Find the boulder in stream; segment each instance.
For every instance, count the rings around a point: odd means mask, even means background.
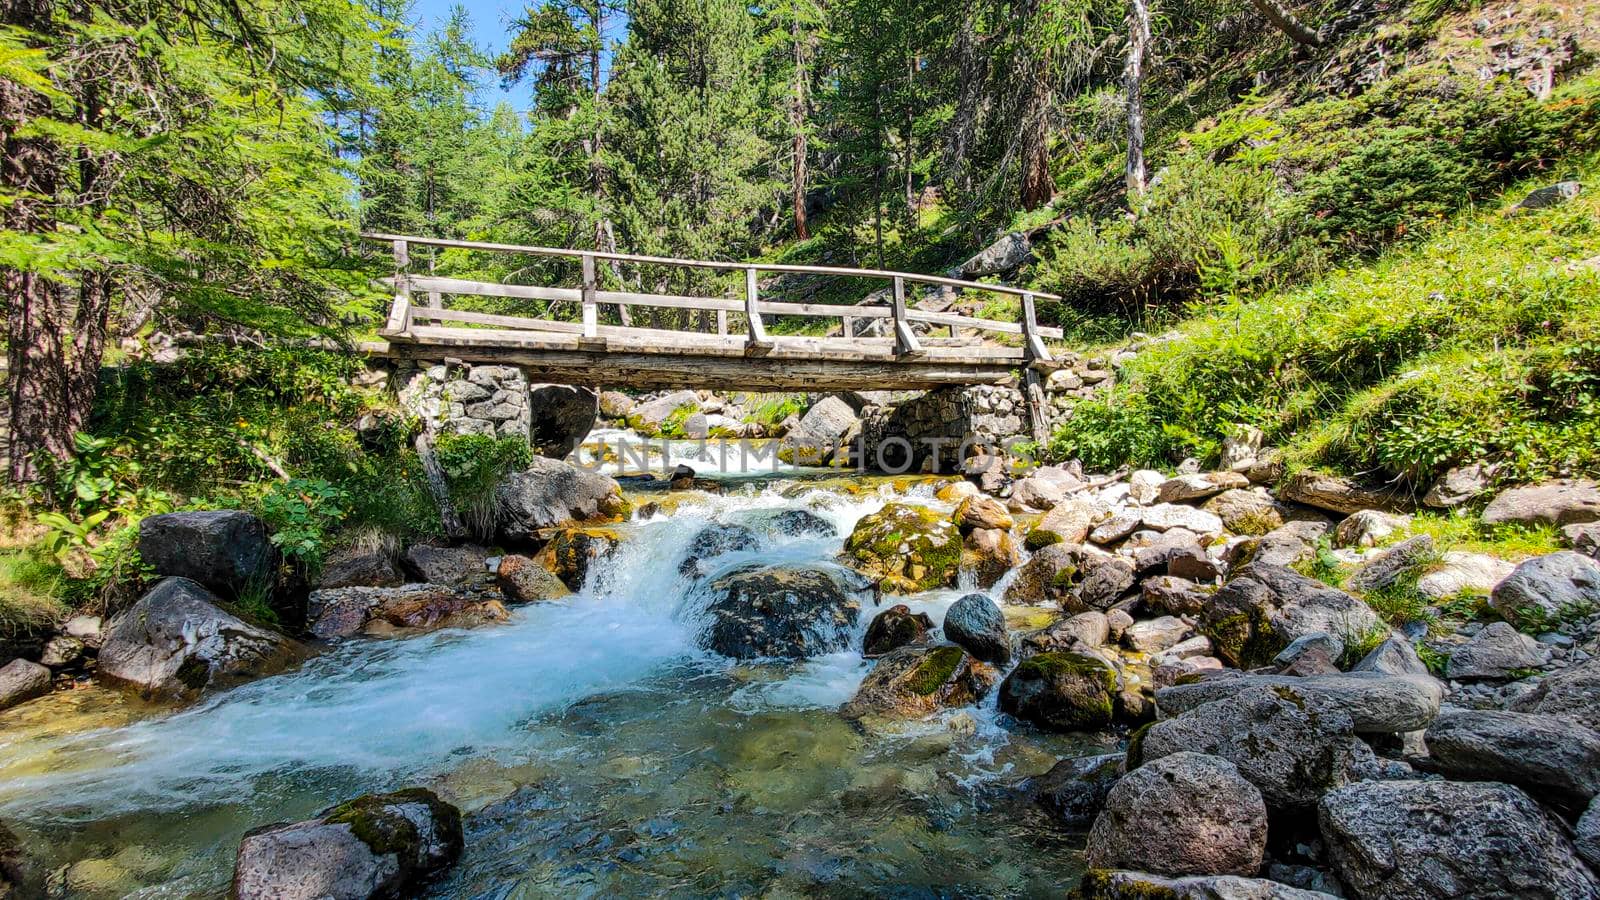
[[[844,555],[847,563],[878,583],[883,590],[892,593],[914,593],[954,584],[961,563],[962,540],[955,524],[927,507],[890,502],[877,512],[862,518],[845,542]]]
[[[1233,764],[1218,757],[1185,751],[1166,756],[1128,773],[1112,788],[1087,840],[1087,860],[1090,867],[1115,869],[1136,868],[1162,875],[1254,875],[1261,867],[1267,839],[1267,810],[1259,791],[1242,777]]]
[[[978,659],[1003,666],[1010,662],[1013,650],[1004,615],[1000,608],[985,594],[975,593],[964,596],[947,610],[943,624],[943,631],[946,639],[962,647]]]
[[[1213,640],[1219,657],[1238,668],[1254,668],[1267,665],[1296,638],[1314,632],[1323,632],[1346,638],[1362,638],[1384,626],[1375,612],[1361,600],[1283,566],[1255,563],[1237,574],[1212,597],[1200,616],[1200,632]]]
[[[501,539],[514,545],[538,541],[541,530],[575,523],[593,523],[613,521],[626,515],[628,506],[616,481],[606,476],[587,471],[558,460],[536,457],[524,471],[511,474],[497,486],[497,528]]]
[[[925,613],[912,613],[906,605],[898,604],[879,613],[869,624],[863,643],[863,656],[870,659],[883,656],[898,648],[923,641],[934,626],[931,618]]]
[[[855,696],[842,707],[841,713],[848,718],[878,717],[899,719],[920,717],[940,710],[974,705],[985,696],[999,678],[995,670],[954,645],[940,645],[933,647],[903,647],[883,656],[863,681]]]
[[[394,636],[453,627],[470,627],[508,620],[509,614],[495,594],[424,584],[413,584],[395,588],[346,588],[313,591],[308,600],[311,616],[310,634],[323,640],[333,641],[361,634],[372,636]]]
[[[741,567],[711,582],[706,589],[711,599],[706,607],[710,623],[700,638],[703,647],[732,658],[806,658],[845,649],[864,606],[874,603],[875,595],[871,583],[849,571],[809,567],[752,565]]]
[[[1111,725],[1115,712],[1115,701],[1120,689],[1120,680],[1114,668],[1099,656],[1077,652],[1047,652],[1033,655],[1019,664],[1003,682],[998,706],[1002,711],[1050,730],[1069,732],[1097,731]]]
[[[457,861],[464,846],[460,812],[428,789],[414,788],[387,794],[364,796],[328,809],[314,819],[296,823],[271,825],[248,832],[240,843],[231,891],[233,900],[364,900],[418,895],[425,884]]]
[[[714,571],[716,558],[731,553],[758,550],[762,545],[756,533],[746,526],[726,523],[713,523],[702,528],[690,542],[685,558],[679,567],[679,572],[686,577],[701,578],[708,576]]]
[[[587,388],[555,384],[535,384],[528,388],[528,412],[530,424],[530,443],[535,452],[545,457],[564,458],[580,445],[592,429],[599,413],[599,399],[595,392]]]
[[[48,694],[51,689],[51,670],[46,666],[19,658],[11,661],[0,669],[0,711]]]
[[[167,577],[156,584],[138,602],[111,621],[99,654],[97,674],[105,681],[131,688],[150,699],[191,699],[207,688],[218,688],[282,671],[304,659],[304,648],[280,634],[253,625],[219,608],[217,598],[196,581],[180,577]]]
[[[556,575],[529,557],[515,554],[506,554],[500,558],[496,572],[496,582],[508,603],[526,603],[548,601],[567,596],[572,592]]]
[[[556,530],[534,559],[556,576],[572,591],[582,590],[596,562],[615,553],[621,544],[621,537],[612,529],[592,527],[567,527]]]
[[[139,524],[138,550],[141,562],[159,574],[190,579],[224,596],[230,597],[246,590],[270,588],[274,580],[278,556],[270,541],[266,524],[254,514],[238,510],[206,510],[178,512],[145,517]]]

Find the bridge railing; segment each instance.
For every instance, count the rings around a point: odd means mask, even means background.
[[[580,348],[604,349],[608,337],[644,337],[669,343],[681,332],[599,324],[599,306],[671,308],[715,313],[718,335],[728,336],[730,314],[745,316],[744,353],[754,356],[768,354],[776,344],[765,328],[765,316],[807,316],[841,318],[843,336],[865,344],[875,339],[855,337],[855,321],[863,319],[887,319],[895,358],[920,358],[927,352],[911,324],[949,327],[953,339],[963,329],[1021,336],[1021,361],[1046,363],[1052,359],[1044,339],[1062,340],[1063,331],[1038,324],[1035,299],[1059,300],[1060,296],[1022,288],[916,273],[848,267],[696,260],[602,251],[588,251],[364,232],[363,238],[391,244],[395,266],[394,297],[383,334],[393,339],[412,335],[417,321],[527,331],[573,334]],[[579,260],[582,282],[574,288],[467,280],[412,272],[411,250],[417,247],[504,253]],[[600,262],[649,265],[743,273],[744,289],[741,299],[688,296],[600,289]],[[878,279],[889,281],[890,291],[886,303],[849,305],[770,301],[760,298],[760,273]],[[907,303],[908,283],[1017,297],[1021,301],[1017,321],[1011,322],[912,308]],[[579,322],[447,309],[441,299],[448,294],[577,303],[582,307]]]

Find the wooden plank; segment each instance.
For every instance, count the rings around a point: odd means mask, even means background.
[[[833,317],[888,318],[892,316],[892,311],[885,307],[869,306],[795,303],[781,302],[761,302],[759,306],[761,311],[768,314]]]
[[[592,254],[585,254],[581,256],[582,274],[582,312],[583,334],[587,337],[597,337],[598,316],[596,292],[597,286],[596,259]]]
[[[724,336],[728,335],[728,310],[718,309],[716,312],[717,331],[719,335]]]
[[[748,322],[748,329],[746,355],[763,355],[772,349],[773,343],[768,337],[764,328],[759,307],[757,275],[755,268],[745,268],[746,291],[745,298],[745,310]]]
[[[403,334],[407,329],[411,320],[409,299],[404,294],[397,294],[394,298],[383,334]]]
[[[503,284],[430,276],[414,276],[411,284],[420,289],[435,290],[445,294],[454,294],[554,301],[576,302],[582,299],[581,290],[573,288],[557,288],[540,286]]]
[[[1039,327],[1036,320],[1034,297],[1033,293],[1023,293],[1022,298],[1021,311],[1022,325],[1026,348],[1031,360],[1044,362],[1049,361],[1051,357],[1041,338]]]
[[[896,276],[893,280],[891,307],[894,321],[893,325],[895,336],[896,351],[900,355],[911,356],[920,355],[922,350],[906,318],[907,312],[905,298],[904,280]]]
[[[418,320],[447,321],[486,325],[517,330],[547,331],[576,334],[583,334],[583,325],[579,323],[490,314],[457,310],[424,308],[414,311],[413,318]]]

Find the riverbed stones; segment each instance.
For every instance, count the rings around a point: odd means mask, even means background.
[[[1442,601],[1466,592],[1483,596],[1489,595],[1495,586],[1515,570],[1515,564],[1487,554],[1447,550],[1436,565],[1430,567],[1417,579],[1417,590],[1423,596],[1435,601]]]
[[[1155,502],[1159,504],[1188,502],[1206,499],[1227,490],[1247,488],[1250,482],[1243,475],[1229,471],[1179,475],[1164,482],[1157,488]]]
[[[963,533],[978,529],[995,529],[1008,531],[1014,526],[1014,520],[1004,505],[991,497],[977,496],[963,500],[957,507],[954,514],[954,519]]]
[[[889,593],[916,593],[954,584],[960,567],[962,543],[958,529],[953,523],[926,507],[891,502],[877,512],[861,518],[845,543],[844,556],[850,565],[879,584],[880,588]]]
[[[1036,551],[1052,543],[1079,544],[1084,542],[1093,526],[1106,512],[1104,505],[1093,499],[1080,497],[1070,497],[1055,506],[1040,519],[1029,532],[1025,540],[1025,545],[1029,550]]]
[[[1324,892],[1299,888],[1272,880],[1231,875],[1209,876],[1166,877],[1145,872],[1096,869],[1087,872],[1077,891],[1070,895],[1076,900],[1150,900],[1155,897],[1164,900],[1329,900],[1335,896]]]
[[[456,862],[464,846],[460,812],[427,789],[414,788],[387,794],[363,796],[325,811],[314,819],[296,823],[271,825],[248,832],[240,843],[230,895],[235,900],[363,900],[417,895],[427,882]]]
[[[1600,731],[1600,657],[1596,657],[1543,678],[1535,687],[1512,702],[1509,708],[1514,711],[1555,715],[1581,724],[1593,730]]]
[[[613,521],[625,515],[628,507],[617,483],[609,477],[581,469],[559,460],[535,457],[524,471],[511,474],[496,489],[497,528],[500,538],[513,546],[536,542],[544,529],[578,523],[597,523]]]
[[[1586,727],[1552,716],[1494,710],[1445,709],[1425,732],[1429,768],[1453,780],[1509,782],[1557,807],[1579,812],[1600,792],[1600,735]]]
[[[1059,619],[1042,628],[1024,635],[1021,641],[1021,655],[1025,657],[1039,653],[1065,651],[1085,648],[1092,649],[1104,645],[1110,636],[1110,627],[1106,613],[1092,610]]]
[[[753,565],[741,567],[712,581],[707,588],[710,599],[706,609],[711,623],[701,636],[701,644],[713,652],[738,659],[773,658],[805,658],[842,650],[848,645],[862,609],[876,599],[870,583],[849,572],[806,567]]]
[[[870,659],[881,657],[901,647],[923,642],[933,627],[932,619],[925,613],[913,613],[905,604],[897,604],[881,612],[870,622],[863,641],[863,657]]]
[[[1600,896],[1600,884],[1579,859],[1563,828],[1521,790],[1506,784],[1401,780],[1360,782],[1333,789],[1319,802],[1319,824],[1332,862],[1342,881],[1359,897],[1494,897],[1548,900]]]
[[[1553,624],[1572,617],[1586,615],[1600,609],[1600,562],[1572,551],[1559,551],[1524,561],[1496,586],[1490,596],[1490,606],[1503,617],[1514,624],[1534,626]]]
[[[404,578],[390,553],[380,550],[343,553],[329,561],[324,568],[318,583],[318,588],[369,587],[393,587],[404,583]]]
[[[1010,662],[1013,650],[1004,615],[1000,608],[986,594],[974,593],[962,597],[947,610],[942,627],[945,638],[964,649],[978,660],[1005,667]]]
[[[970,574],[976,587],[983,589],[991,588],[1022,561],[1022,555],[1007,530],[978,528],[968,531],[963,538],[960,568],[961,572]]]
[[[542,456],[559,459],[567,456],[581,444],[593,428],[599,412],[598,394],[588,388],[554,384],[536,384],[529,386],[526,397],[529,427],[529,441],[533,450]]]
[[[761,543],[755,531],[743,525],[728,523],[714,523],[704,527],[691,539],[685,558],[679,567],[679,572],[686,577],[700,578],[708,576],[715,570],[717,558],[731,553],[752,551],[760,549]]]
[[[1484,509],[1482,520],[1487,525],[1510,524],[1563,526],[1580,522],[1600,521],[1600,483],[1584,479],[1557,479],[1533,485],[1510,488],[1496,495]]]
[[[1159,503],[1143,509],[1140,522],[1146,528],[1164,532],[1173,529],[1183,529],[1200,536],[1220,534],[1224,529],[1222,520],[1216,515],[1199,508],[1180,504]]]
[[[208,510],[170,513],[145,517],[139,524],[138,550],[141,562],[159,574],[190,579],[225,597],[234,597],[242,591],[268,589],[273,585],[278,557],[264,522],[252,513],[236,510]]]
[[[1451,651],[1446,673],[1452,681],[1505,680],[1517,677],[1520,673],[1547,665],[1551,658],[1551,651],[1539,642],[1517,631],[1506,622],[1495,622],[1485,627],[1463,644]]]
[[[148,699],[192,699],[207,689],[214,689],[282,671],[304,658],[304,650],[285,636],[252,625],[218,608],[216,596],[199,583],[187,578],[169,576],[156,584],[138,602],[111,621],[98,660],[98,676],[113,684],[128,687]]]
[[[1031,656],[1019,663],[1001,685],[999,704],[1001,711],[1050,730],[1068,732],[1096,731],[1110,726],[1115,714],[1115,699],[1121,688],[1120,678],[1114,668],[1101,657],[1082,652],[1047,652]]]
[[[1248,535],[1262,535],[1285,524],[1288,508],[1274,499],[1263,489],[1230,489],[1208,499],[1201,508],[1218,516],[1227,530],[1235,534]]]
[[[1376,510],[1362,510],[1348,516],[1339,522],[1334,531],[1334,546],[1345,548],[1367,548],[1376,546],[1410,527],[1411,520],[1409,516],[1398,515]]]
[[[901,719],[921,717],[940,710],[973,705],[986,696],[999,676],[993,668],[953,645],[940,645],[932,647],[902,647],[882,657],[863,681],[855,696],[842,707],[841,713],[849,719],[869,717]]]
[[[1267,838],[1267,811],[1260,792],[1227,760],[1199,753],[1177,752],[1130,771],[1111,789],[1087,839],[1087,864],[1095,869],[1137,869],[1163,875],[1254,875],[1261,867]]]
[[[1163,616],[1155,619],[1136,622],[1125,630],[1121,640],[1130,649],[1141,653],[1152,654],[1164,651],[1178,644],[1190,631],[1189,624],[1174,616]]]
[[[1326,699],[1349,716],[1356,733],[1401,733],[1425,729],[1438,715],[1444,692],[1443,686],[1432,677],[1391,675],[1377,672],[1349,672],[1301,677],[1267,674],[1222,674],[1156,691],[1156,702],[1164,716],[1176,716],[1196,707],[1259,686],[1290,688]]]
[[[383,637],[454,627],[473,627],[507,620],[510,616],[495,594],[424,584],[412,584],[393,588],[346,588],[313,591],[308,599],[310,634],[320,640],[335,641],[362,634]]]
[[[837,395],[829,395],[814,403],[801,418],[797,426],[782,438],[777,453],[779,459],[792,464],[806,466],[817,466],[829,464],[837,457],[848,457],[848,441],[860,430],[860,420],[854,407]]]
[[[1087,832],[1102,809],[1111,790],[1125,772],[1125,754],[1116,753],[1059,760],[1049,771],[1024,783],[1021,788],[1050,814],[1053,822],[1070,832],[1077,833]]]
[[[1228,759],[1260,791],[1269,809],[1307,809],[1327,790],[1351,781],[1355,774],[1374,765],[1372,750],[1355,735],[1351,717],[1326,697],[1282,685],[1260,685],[1190,709],[1179,716],[1154,723],[1130,752],[1130,766],[1189,750]]]
[[[51,670],[42,664],[18,658],[0,668],[0,711],[50,693],[51,688]]]
[[[1281,499],[1344,515],[1348,515],[1369,509],[1394,511],[1406,505],[1403,498],[1388,491],[1371,489],[1347,478],[1306,471],[1291,475],[1280,490]]]
[[[1356,598],[1282,566],[1255,563],[1237,574],[1214,594],[1201,615],[1199,631],[1212,639],[1221,658],[1232,665],[1247,669],[1266,665],[1296,638],[1315,632],[1357,636],[1366,635],[1381,627],[1381,621],[1368,605]]]
[[[1362,562],[1346,579],[1345,584],[1350,590],[1361,593],[1369,593],[1392,588],[1408,576],[1414,576],[1437,557],[1432,537],[1426,534],[1420,534],[1378,552]]]
[[[471,544],[453,547],[445,547],[422,544],[415,544],[407,548],[404,557],[404,566],[415,580],[424,583],[448,586],[468,586],[482,583],[489,575],[486,562],[490,552],[483,547]]]
[[[518,554],[505,554],[500,559],[496,569],[496,582],[507,602],[519,604],[550,601],[570,595],[571,591],[560,578],[532,558]]]

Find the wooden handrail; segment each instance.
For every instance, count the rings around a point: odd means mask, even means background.
[[[583,251],[544,247],[364,232],[360,236],[368,240],[443,248],[516,253],[539,256],[581,259],[585,258],[644,264],[655,264],[726,271],[747,271],[795,274],[808,274],[893,279],[1019,296],[1030,295],[1039,299],[1061,300],[1061,296],[1027,289],[917,273],[860,268],[750,262],[734,262],[699,260],[599,251]]]

